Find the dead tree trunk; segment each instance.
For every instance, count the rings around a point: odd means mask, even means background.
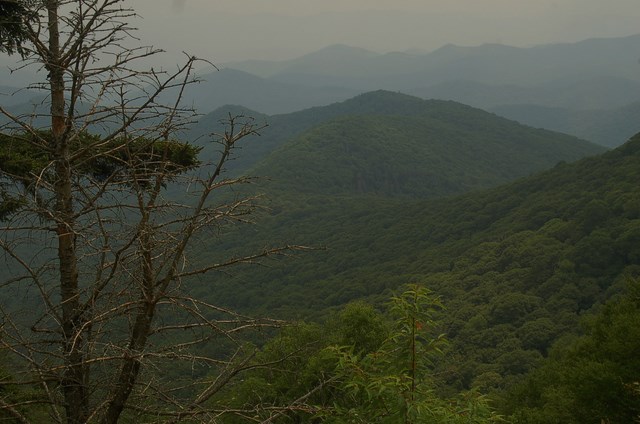
[[[47,0],[46,7],[48,18],[49,48],[46,68],[49,73],[49,79],[51,103],[51,147],[53,151],[56,233],[58,244],[58,251],[62,321],[61,325],[64,347],[64,376],[61,383],[65,401],[65,406],[68,423],[73,424],[86,423],[88,408],[87,379],[85,373],[85,361],[83,349],[82,318],[79,312],[80,300],[75,232],[72,181],[73,176],[70,161],[69,131],[66,122],[64,65],[60,47],[59,10],[60,6],[59,0]]]
[[[50,421],[69,424],[133,422],[159,416],[175,422],[186,417],[192,421],[213,422],[228,411],[224,405],[208,404],[230,379],[253,365],[237,336],[242,330],[276,326],[279,322],[245,317],[191,296],[185,286],[213,271],[243,263],[253,263],[267,256],[286,254],[299,247],[278,247],[229,258],[218,252],[218,261],[203,263],[188,260],[190,247],[203,231],[217,231],[221,226],[245,221],[254,208],[255,197],[228,195],[213,199],[222,190],[252,181],[249,177],[225,178],[222,172],[238,140],[257,134],[258,128],[250,119],[230,117],[227,132],[213,138],[221,147],[219,156],[198,162],[199,147],[173,139],[176,130],[193,119],[192,111],[181,107],[181,98],[193,79],[194,56],[172,73],[134,70],[133,62],[157,52],[152,48],[129,48],[124,41],[131,30],[127,23],[135,14],[122,6],[122,0],[44,0],[25,3],[25,33],[28,39],[20,45],[26,61],[48,71],[47,80],[38,85],[48,92],[50,122],[46,129],[34,127],[30,116],[16,116],[0,107],[0,112],[13,123],[0,129],[0,152],[15,154],[19,167],[0,154],[0,201],[12,200],[11,208],[0,208],[0,248],[23,273],[6,283],[29,292],[29,322],[0,307],[0,347],[19,364],[13,385],[37,392],[33,399],[10,401],[0,398],[0,411],[23,423]],[[198,363],[219,375],[180,376],[179,381],[164,380],[161,370],[180,364]],[[228,358],[201,355],[202,347],[221,339],[233,346]],[[173,90],[175,101],[168,104],[160,102],[160,94]],[[167,188],[182,193],[179,198],[169,198]]]

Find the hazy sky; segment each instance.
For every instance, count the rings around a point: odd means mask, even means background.
[[[176,64],[182,51],[210,60],[217,64],[246,59],[287,59],[338,43],[366,48],[378,52],[413,50],[430,51],[449,43],[468,45],[495,43],[524,46],[557,42],[573,42],[588,38],[625,36],[640,32],[640,0],[126,0],[142,17],[133,23],[140,29],[141,42],[165,49],[168,53],[160,60],[163,65]],[[0,54],[0,84],[18,82],[15,74],[7,82],[6,66],[12,60]]]
[[[525,46],[555,42],[571,42],[593,37],[625,36],[640,32],[640,2],[636,0],[130,0],[143,18],[139,23],[142,38],[175,53],[184,50],[220,63],[248,58],[279,59],[294,57],[336,43],[348,44],[380,52],[414,49],[430,51],[448,43],[471,45],[498,43]]]

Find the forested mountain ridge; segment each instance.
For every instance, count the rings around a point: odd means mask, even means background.
[[[282,190],[312,194],[372,194],[388,196],[433,197],[444,196],[498,185],[521,176],[545,169],[562,160],[572,161],[597,150],[577,139],[544,132],[539,133],[505,121],[491,125],[488,120],[461,119],[457,120],[433,119],[423,116],[412,117],[380,115],[339,118],[325,123],[292,139],[257,166],[253,171],[256,175],[268,175],[274,186],[287,185]],[[277,166],[285,162],[288,166]]]
[[[229,166],[232,172],[243,172],[273,153],[255,172],[283,183],[292,180],[278,177],[277,172],[293,172],[296,168],[323,167],[323,176],[337,178],[347,164],[337,165],[335,161],[352,159],[358,163],[359,171],[389,166],[380,162],[383,156],[413,163],[413,168],[396,161],[394,173],[410,173],[418,169],[425,169],[430,162],[433,166],[427,171],[447,184],[453,173],[474,174],[468,176],[469,181],[453,183],[454,188],[435,191],[441,194],[449,194],[467,188],[487,187],[552,166],[560,160],[570,161],[592,154],[603,152],[602,148],[566,135],[530,128],[486,112],[453,101],[425,100],[404,94],[380,90],[363,94],[342,102],[283,115],[267,116],[234,106],[221,108],[203,117],[187,136],[196,140],[208,133],[223,131],[219,122],[231,114],[254,115],[256,124],[268,123],[268,127],[262,128],[260,138],[247,145]],[[345,142],[355,149],[362,149],[362,154],[354,152],[346,154],[338,144],[345,146]],[[416,184],[425,185],[424,181],[418,175],[411,180]],[[280,155],[287,155],[286,161]],[[323,148],[318,143],[326,143]],[[312,139],[318,142],[308,143]]]

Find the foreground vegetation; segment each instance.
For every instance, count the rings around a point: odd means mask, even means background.
[[[281,418],[282,422],[373,423],[481,423],[508,422],[516,424],[551,423],[631,423],[640,421],[640,362],[638,358],[640,311],[640,283],[631,280],[625,293],[608,302],[598,312],[584,316],[585,335],[557,341],[535,370],[524,376],[519,383],[506,390],[483,396],[478,388],[448,395],[439,371],[459,359],[451,350],[439,320],[446,312],[439,301],[423,287],[413,286],[391,300],[382,313],[366,303],[353,303],[333,314],[322,325],[300,323],[283,331],[263,347],[256,363],[271,362],[271,366],[250,372],[224,395],[231,398],[238,409],[260,402],[266,408],[290,404],[291,410]],[[235,416],[227,422],[245,423],[253,420]],[[296,407],[296,401],[308,401],[315,406]]]

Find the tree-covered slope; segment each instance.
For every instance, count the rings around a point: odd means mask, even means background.
[[[601,235],[596,229],[604,227],[615,240],[624,235],[632,245],[633,233],[607,228],[613,224],[635,225],[640,215],[640,190],[636,183],[640,170],[636,165],[640,151],[640,137],[636,136],[621,148],[571,164],[561,164],[548,171],[496,188],[449,198],[424,200],[396,199],[370,195],[297,195],[270,193],[272,208],[258,225],[248,227],[243,244],[287,241],[328,247],[329,251],[305,255],[287,265],[295,268],[303,264],[310,267],[304,275],[291,274],[287,268],[260,273],[265,277],[271,273],[287,275],[287,279],[301,283],[329,276],[335,282],[344,281],[339,290],[349,291],[349,280],[358,269],[382,270],[385,263],[392,265],[382,278],[393,277],[395,271],[404,274],[419,270],[450,273],[456,270],[469,271],[482,264],[477,256],[522,240],[508,239],[515,234],[521,234],[523,241],[530,232],[550,235],[546,240],[552,244],[529,251],[532,260],[556,243],[551,240],[557,238],[569,247],[588,237]],[[571,268],[588,276],[592,270],[601,277],[607,269],[638,261],[632,250],[614,249],[614,244],[600,244],[593,240],[594,249],[575,250]],[[512,265],[506,252],[502,252],[502,265],[485,269],[498,271]],[[306,302],[332,305],[322,296],[311,296]],[[316,266],[317,270],[332,268],[331,272],[320,272],[314,277],[312,273]],[[479,260],[474,263],[464,261],[464,254]],[[283,293],[284,297],[295,293]],[[612,256],[604,255],[603,249]]]
[[[457,357],[443,372],[452,387],[502,388],[535,366],[558,335],[577,331],[580,315],[621,288],[626,277],[640,274],[640,195],[639,180],[640,135],[617,150],[571,164],[562,164],[544,173],[493,189],[452,198],[410,201],[370,195],[276,195],[272,209],[260,224],[235,234],[242,243],[222,246],[228,252],[285,242],[327,247],[274,267],[239,271],[231,278],[210,281],[197,291],[229,306],[252,311],[291,317],[319,316],[328,309],[362,297],[374,301],[388,296],[387,291],[413,281],[434,289],[449,308],[443,319]]]
[[[623,295],[613,298],[595,314],[584,318],[585,335],[556,343],[539,368],[529,374],[523,382],[514,387],[500,403],[502,411],[516,424],[542,424],[560,422],[569,424],[632,423],[640,422],[640,313],[640,285],[637,280],[629,283]]]
[[[600,150],[593,146],[571,137],[531,129],[458,104],[445,104],[441,107],[416,116],[396,116],[392,115],[347,117],[329,121],[289,141],[253,170],[256,175],[268,175],[278,189],[307,194],[335,194],[368,193],[383,195],[406,195],[418,197],[442,196],[492,186],[551,167],[559,161],[571,161]]]
[[[303,172],[307,178],[316,178],[309,172],[314,171],[334,180],[349,172],[371,174],[365,178],[375,178],[381,172],[396,174],[398,178],[409,178],[414,185],[426,185],[421,179],[426,173],[433,180],[444,180],[440,185],[449,185],[448,179],[458,180],[452,183],[453,191],[436,191],[442,194],[478,187],[485,187],[552,166],[560,160],[569,161],[604,150],[595,146],[565,135],[530,128],[474,108],[450,101],[426,100],[398,93],[381,90],[360,95],[346,101],[322,107],[316,107],[289,114],[269,116],[257,114],[256,123],[266,122],[269,126],[260,131],[261,137],[245,147],[231,166],[234,172],[241,172],[258,163],[273,152],[273,156],[258,166],[257,173],[283,182],[292,177],[292,172]],[[203,117],[189,134],[194,139],[211,132],[220,131],[219,120],[231,114],[251,115],[251,111],[228,105]],[[387,163],[385,157],[395,161]],[[353,150],[345,153],[344,148]]]

